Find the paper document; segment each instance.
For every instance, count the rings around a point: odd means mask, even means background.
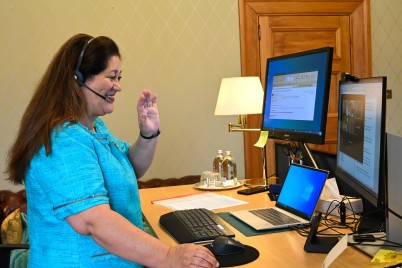
[[[328,254],[325,259],[322,265],[322,268],[326,268],[329,267],[332,262],[347,248],[348,236],[344,234],[343,238],[338,241],[338,242],[332,249]]]
[[[198,208],[205,208],[210,210],[223,208],[235,206],[249,203],[247,202],[226,196],[212,193],[202,193],[200,194],[195,194],[177,197],[167,199],[159,200],[152,201],[152,203],[164,206],[170,208],[174,210],[178,210]]]

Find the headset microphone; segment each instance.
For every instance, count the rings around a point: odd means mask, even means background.
[[[98,93],[85,84],[80,81],[76,78],[77,81],[79,85],[80,85],[91,91],[93,93],[98,96],[104,100],[109,103],[113,103],[114,102],[109,99],[109,98]]]

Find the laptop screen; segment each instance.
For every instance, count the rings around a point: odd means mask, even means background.
[[[310,167],[292,164],[290,167],[282,188],[281,192],[278,198],[276,206],[287,210],[305,219],[310,220],[314,212],[329,172],[324,170],[316,169]]]

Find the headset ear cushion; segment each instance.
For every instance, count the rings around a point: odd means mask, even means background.
[[[75,76],[76,80],[77,80],[82,83],[85,83],[85,80],[81,72],[76,70],[75,72]]]

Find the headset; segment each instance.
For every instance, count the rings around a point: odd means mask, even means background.
[[[79,69],[80,69],[85,52],[88,47],[90,43],[94,38],[91,38],[83,47],[79,55],[79,56],[77,64],[75,71],[75,77],[77,81],[83,84],[84,84],[86,79],[80,71]]]

